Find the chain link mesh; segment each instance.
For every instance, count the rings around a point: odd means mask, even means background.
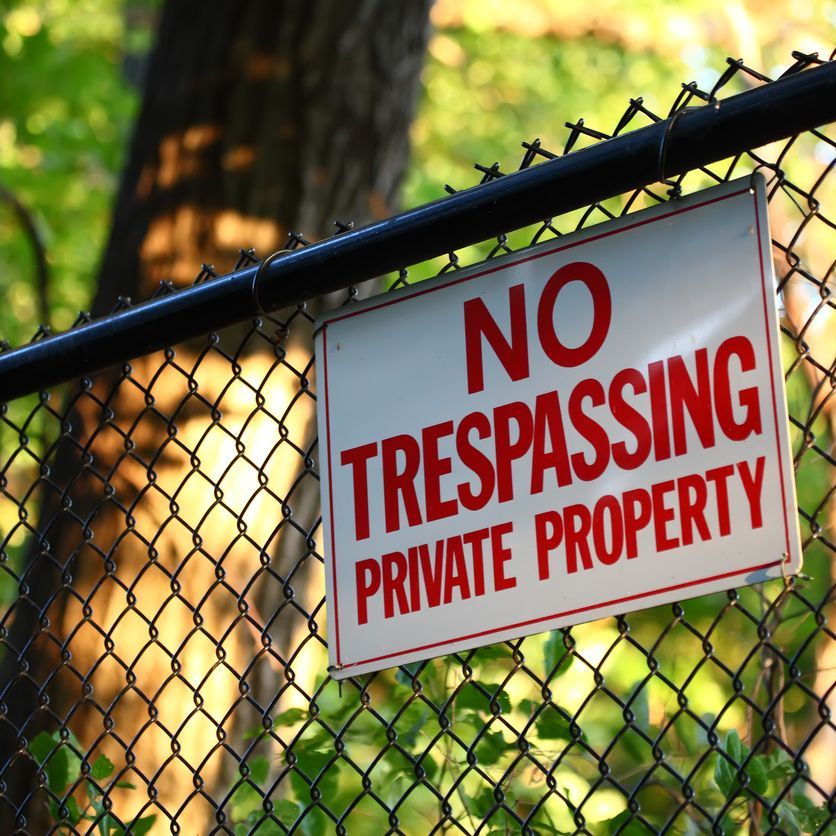
[[[805,564],[801,576],[516,640],[336,684],[328,676],[314,415],[315,379],[311,349],[315,303],[252,321],[47,393],[4,404],[0,413],[0,665],[0,818],[17,832],[418,833],[573,833],[836,832],[833,702],[836,637],[832,627],[836,402],[833,278],[836,142],[823,128],[488,242],[443,260],[401,270],[391,287],[563,234],[760,168],[767,177]],[[731,61],[711,91],[684,84],[669,113],[769,80],[740,61]],[[636,98],[610,132],[572,123],[562,153],[660,119]],[[536,142],[524,143],[522,169],[559,155]],[[819,62],[815,56],[795,54],[789,74]],[[504,175],[496,164],[478,167],[482,183]],[[258,262],[248,250],[237,267]],[[308,243],[294,234],[287,249]]]

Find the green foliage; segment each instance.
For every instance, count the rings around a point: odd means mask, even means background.
[[[714,780],[725,800],[732,805],[728,816],[738,825],[744,824],[750,815],[749,811],[733,805],[736,798],[740,796],[759,799],[776,794],[770,793],[771,782],[780,785],[797,773],[794,765],[784,750],[778,750],[770,754],[751,756],[750,750],[741,740],[736,731],[731,731],[726,737],[723,747],[717,754],[715,763]],[[836,821],[832,821],[822,830],[830,816],[825,803],[818,807],[802,792],[797,791],[783,797],[777,804],[776,811],[785,829],[793,834],[814,833],[836,833]],[[764,830],[769,829],[765,812],[762,824]],[[745,774],[748,779],[745,788],[741,780],[741,774]]]
[[[599,826],[601,836],[632,836],[647,836],[652,832],[631,813],[625,810],[613,818],[601,822]]]
[[[264,804],[267,799],[265,788],[270,764],[266,757],[261,756],[250,759],[247,763],[248,771],[247,778],[241,780],[232,794],[229,804],[235,835],[256,833],[260,836],[286,832],[274,821],[274,817],[287,828],[293,825],[300,813],[300,807],[291,801],[280,799],[272,803],[272,808],[270,812],[265,811]]]
[[[117,836],[128,833],[143,836],[151,830],[157,815],[137,816],[125,826],[121,825],[108,810],[104,803],[104,793],[113,788],[134,790],[135,786],[126,782],[112,782],[110,787],[103,788],[102,783],[112,775],[115,769],[114,764],[102,753],[89,766],[88,776],[83,775],[80,744],[72,733],[68,733],[65,741],[58,732],[48,733],[44,731],[38,734],[29,744],[29,752],[46,779],[46,785],[50,793],[49,812],[60,833],[76,833],[82,822],[91,822],[98,836]]]
[[[122,0],[18,0],[3,4],[0,14],[0,76],[10,82],[0,86],[0,185],[11,191],[30,212],[44,239],[52,279],[50,320],[55,327],[64,330],[89,303],[98,259],[109,221],[109,211],[138,98],[136,89],[127,83],[122,70],[133,49],[146,49],[151,31],[146,22],[126,31]],[[0,204],[0,294],[6,303],[0,307],[0,337],[14,344],[26,341],[35,333],[37,307],[32,248],[8,205]]]
[[[544,667],[550,676],[557,676],[571,665],[572,661],[572,657],[565,645],[562,631],[558,630],[552,630],[549,635],[544,645]]]

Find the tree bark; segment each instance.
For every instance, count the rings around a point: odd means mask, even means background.
[[[6,796],[27,812],[25,824],[10,806],[0,808],[0,831],[40,830],[44,794],[35,795],[31,761],[19,752],[21,732],[30,740],[39,728],[72,728],[92,762],[102,752],[117,766],[112,780],[133,782],[139,791],[113,789],[107,795],[120,819],[155,814],[161,833],[176,819],[182,833],[206,832],[216,820],[213,797],[225,794],[238,761],[225,750],[248,722],[262,719],[281,688],[265,671],[282,671],[287,659],[280,645],[306,624],[318,591],[294,609],[309,582],[317,487],[307,454],[313,442],[309,321],[303,314],[289,334],[283,323],[235,327],[214,342],[184,345],[173,354],[158,353],[98,379],[73,405],[43,488],[42,511],[26,571],[27,588],[15,607],[2,672],[4,712],[0,743],[10,756],[0,768]],[[254,246],[262,256],[281,247],[292,230],[314,239],[332,233],[334,219],[362,223],[393,211],[407,158],[409,132],[428,33],[429,0],[322,0],[305,2],[170,0],[164,8],[140,114],[115,206],[111,235],[102,259],[93,313],[105,314],[119,296],[146,298],[162,280],[188,285],[206,261],[228,270],[241,246]],[[265,657],[264,636],[279,638]]]

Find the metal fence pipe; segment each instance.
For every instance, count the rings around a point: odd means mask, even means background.
[[[274,311],[485,239],[659,181],[663,175],[674,176],[836,120],[836,62],[829,62],[599,143],[301,249],[273,261],[263,271],[256,289],[253,284],[258,267],[249,267],[108,316],[84,326],[0,355],[0,400],[7,400],[95,371],[244,320],[261,312]]]

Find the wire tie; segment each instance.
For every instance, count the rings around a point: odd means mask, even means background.
[[[671,136],[674,127],[681,116],[686,113],[698,110],[700,106],[686,106],[676,111],[666,122],[665,129],[662,134],[659,147],[657,163],[657,181],[665,183],[669,182],[665,175],[668,151]],[[678,185],[676,185],[671,195],[674,199],[680,196],[680,190]],[[719,102],[712,102],[716,110],[719,106]]]
[[[290,249],[282,249],[271,254],[260,263],[253,278],[251,286],[251,297],[257,315],[261,316],[267,313],[262,307],[260,301],[260,284],[264,271],[271,265],[273,261],[285,254],[292,252]]]

